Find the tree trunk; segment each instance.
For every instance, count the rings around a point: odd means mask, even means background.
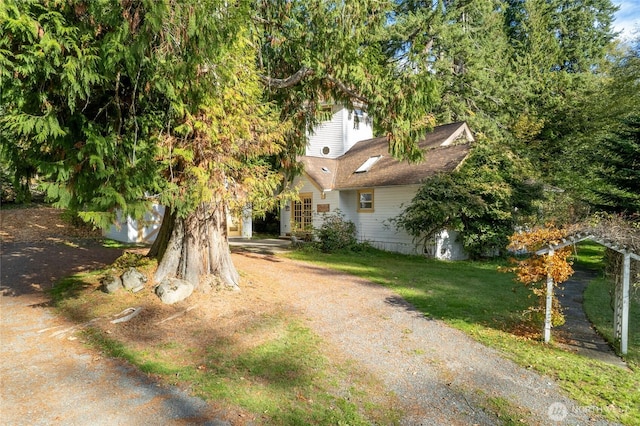
[[[226,219],[226,211],[222,203],[202,203],[196,211],[183,218],[178,217],[175,212],[165,211],[162,224],[157,237],[149,252],[149,256],[158,258],[158,266],[154,279],[159,282],[166,278],[180,278],[193,283],[196,288],[202,285],[213,285],[217,281],[235,290],[239,290],[239,275],[232,262],[227,238]]]

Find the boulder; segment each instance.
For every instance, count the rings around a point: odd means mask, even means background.
[[[125,289],[133,292],[137,292],[143,289],[147,281],[147,277],[135,268],[131,267],[125,272],[124,272],[121,278],[122,280],[122,285]]]
[[[101,287],[102,291],[110,294],[114,293],[122,287],[122,282],[121,278],[115,275],[110,274],[102,278],[101,282],[102,286]]]
[[[175,278],[166,278],[156,287],[155,292],[164,304],[173,304],[188,298],[192,293],[194,289],[194,285],[187,281]]]

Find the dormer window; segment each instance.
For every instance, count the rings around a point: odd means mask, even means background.
[[[382,158],[381,154],[378,156],[373,156],[371,157],[362,164],[359,168],[355,170],[355,173],[363,173],[369,171],[374,164]]]

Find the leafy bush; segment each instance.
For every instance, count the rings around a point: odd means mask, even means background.
[[[528,179],[528,170],[525,164],[502,146],[488,143],[476,145],[460,169],[452,173],[436,175],[426,179],[409,205],[397,216],[388,221],[398,229],[407,231],[415,240],[426,244],[435,234],[443,229],[456,230],[465,250],[473,259],[503,253],[515,226],[534,211],[534,202],[542,196],[542,187]]]
[[[345,216],[338,210],[330,214],[323,214],[323,222],[319,229],[314,232],[317,239],[316,244],[319,249],[324,252],[331,252],[343,250],[352,250],[358,247],[356,235],[356,228],[354,223],[345,219]]]

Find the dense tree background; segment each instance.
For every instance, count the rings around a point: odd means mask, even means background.
[[[340,2],[321,0],[297,1],[198,1],[112,0],[108,1],[54,0],[48,1],[7,1],[0,4],[1,156],[18,179],[27,180],[36,170],[46,183],[48,196],[59,206],[73,209],[84,219],[99,227],[109,225],[119,208],[125,215],[140,217],[153,199],[169,208],[150,254],[159,258],[156,280],[176,276],[197,284],[218,281],[237,287],[239,277],[231,262],[226,237],[226,213],[250,203],[256,211],[279,203],[275,190],[282,187],[283,171],[295,168],[295,156],[306,144],[305,131],[322,117],[320,105],[330,100],[351,106],[365,104],[379,131],[389,137],[391,151],[399,157],[417,159],[422,155],[414,144],[434,123],[428,113],[436,99],[434,77],[420,56],[399,65],[395,51],[385,44],[396,24],[390,18],[397,3],[389,1]]]

